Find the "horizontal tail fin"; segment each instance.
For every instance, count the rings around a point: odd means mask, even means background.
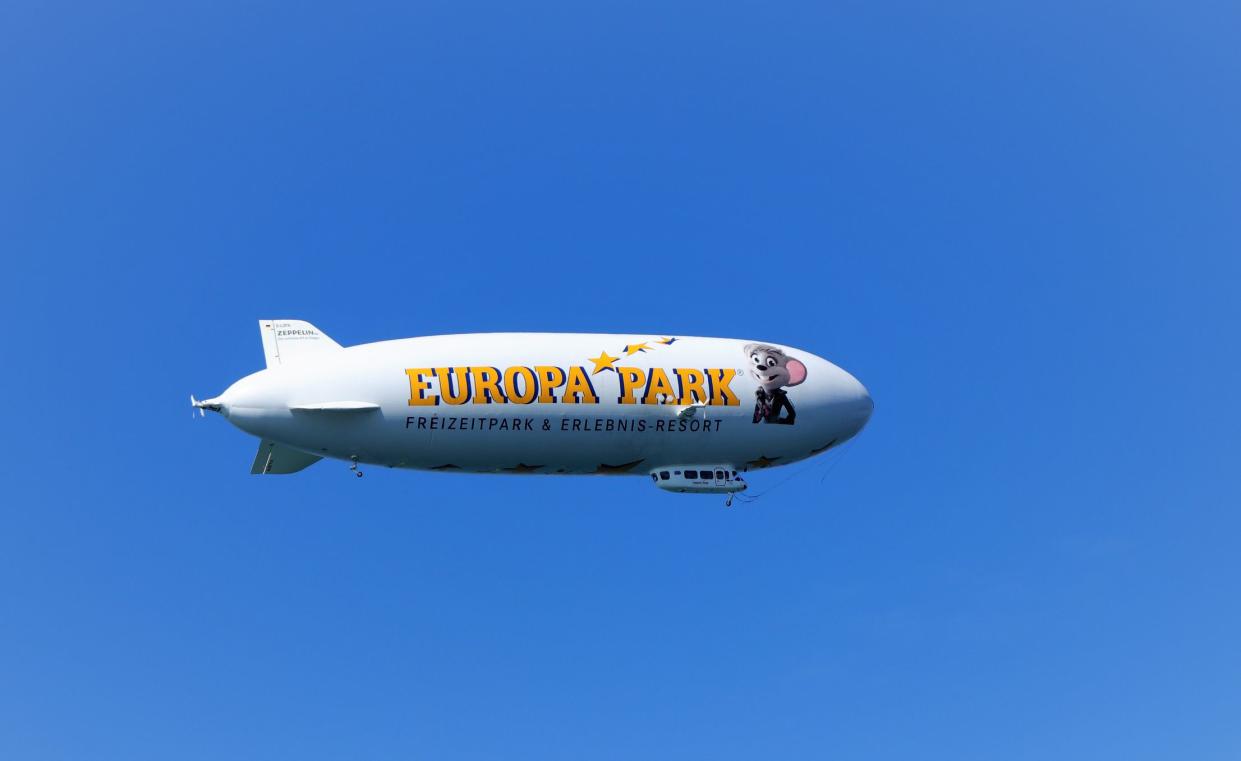
[[[339,351],[342,347],[324,333],[308,322],[288,319],[270,319],[259,321],[264,351],[268,368],[294,363],[309,358],[319,357],[332,352]]]
[[[319,461],[322,457],[306,453],[269,440],[263,439],[260,444],[251,468],[251,474],[286,474],[298,472]]]
[[[348,413],[372,412],[380,409],[380,405],[374,402],[360,401],[330,401],[328,402],[314,402],[294,404],[290,405],[289,409],[294,412],[315,412]]]

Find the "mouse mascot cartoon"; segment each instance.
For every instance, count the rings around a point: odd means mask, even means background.
[[[759,383],[756,392],[756,403],[752,422],[791,425],[795,423],[795,409],[789,401],[784,387],[796,386],[805,381],[807,373],[806,367],[801,361],[787,356],[781,349],[765,344],[748,344],[743,348],[750,361],[750,371]],[[788,413],[782,417],[782,412]]]

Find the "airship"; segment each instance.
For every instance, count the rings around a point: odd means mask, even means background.
[[[217,397],[190,402],[203,415],[212,411],[260,441],[250,472],[257,475],[292,474],[326,458],[343,461],[360,477],[364,466],[472,473],[640,475],[669,492],[733,495],[748,488],[743,472],[793,463],[825,452],[855,437],[869,421],[874,405],[866,388],[844,369],[807,351],[767,341],[664,335],[501,333],[426,336],[343,347],[307,321],[259,320],[266,368],[236,381]]]

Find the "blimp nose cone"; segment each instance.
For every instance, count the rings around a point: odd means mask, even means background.
[[[866,388],[859,382],[860,395],[858,403],[858,416],[861,422],[859,426],[865,426],[873,413],[874,407],[873,399]]]
[[[842,372],[839,404],[842,408],[848,429],[846,437],[852,437],[861,431],[867,424],[874,410],[874,402],[869,392],[864,385],[848,372]]]

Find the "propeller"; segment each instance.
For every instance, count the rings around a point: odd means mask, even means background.
[[[197,400],[191,393],[190,398],[192,406],[197,409],[200,415],[205,417],[205,411],[210,410],[219,413],[222,409],[222,405],[217,399],[201,400]]]

